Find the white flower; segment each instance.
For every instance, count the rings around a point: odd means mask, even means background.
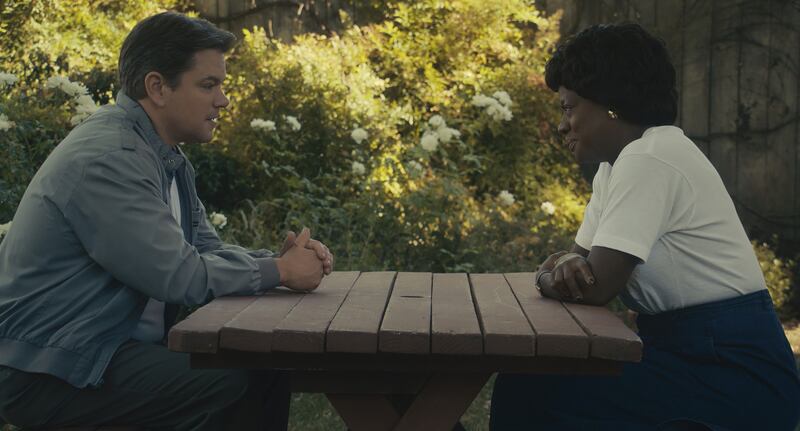
[[[220,229],[224,228],[224,227],[227,223],[227,218],[224,214],[220,213],[212,212],[210,215],[210,220],[211,224]]]
[[[509,121],[513,118],[513,114],[509,108],[512,102],[506,91],[499,91],[494,93],[494,97],[488,97],[480,94],[473,97],[472,102],[473,105],[478,107],[485,108],[485,113],[491,117],[496,121]]]
[[[475,106],[480,107],[485,107],[497,102],[493,98],[485,96],[486,95],[478,94],[480,95],[475,95],[472,99],[471,103]]]
[[[46,84],[45,84],[47,88],[60,88],[65,84],[70,82],[68,78],[63,76],[54,76],[47,79]]]
[[[362,144],[360,143],[368,138],[368,132],[362,128],[355,128],[351,133],[351,138],[358,144]]]
[[[353,174],[357,176],[361,176],[362,174],[363,176],[366,171],[365,166],[361,163],[353,160],[351,169]]]
[[[95,103],[91,96],[87,95],[82,95],[75,98],[76,108],[76,112],[79,114],[85,114],[90,115],[97,111],[99,108]]]
[[[439,140],[443,143],[447,143],[453,138],[457,138],[461,135],[459,131],[455,129],[449,128],[445,126],[443,127],[439,127],[436,131]]]
[[[508,107],[512,104],[512,101],[509,95],[506,91],[497,91],[491,96],[495,99],[503,105],[503,106]]]
[[[69,84],[62,86],[62,90],[67,94],[72,97],[76,97],[81,95],[88,94],[88,89],[82,83],[76,82],[69,82]]]
[[[513,118],[513,114],[509,109],[503,106],[498,103],[496,103],[487,107],[485,112],[496,121],[500,121],[502,120],[509,121]]]
[[[70,122],[72,126],[76,126],[82,122],[89,117],[90,114],[86,113],[77,113],[77,114],[71,117]]]
[[[72,97],[76,97],[88,94],[88,90],[82,83],[70,81],[67,77],[61,76],[49,77],[46,83],[46,88],[58,88],[69,96]]]
[[[298,131],[301,129],[301,125],[297,118],[293,116],[285,116],[285,120],[289,123],[293,131]]]
[[[508,190],[503,190],[499,193],[498,198],[501,203],[502,204],[506,206],[510,206],[514,204],[515,200],[514,195],[507,191]]]
[[[95,103],[91,96],[87,95],[80,95],[75,98],[74,101],[78,106],[83,105],[87,105],[85,106],[91,105],[95,106]]]
[[[553,215],[555,213],[556,209],[555,205],[548,201],[546,201],[542,203],[540,207],[542,211],[549,215]]]
[[[276,130],[275,122],[270,120],[265,120],[258,118],[252,120],[250,124],[251,128],[257,130],[272,131]]]
[[[0,87],[5,86],[10,86],[15,84],[18,80],[17,76],[13,74],[4,72],[0,72]]]
[[[8,117],[4,114],[0,114],[0,131],[6,131],[10,129],[15,126],[15,122],[8,120]]]
[[[428,124],[432,127],[435,128],[439,128],[443,126],[446,126],[445,120],[439,115],[434,115],[428,120]]]
[[[420,143],[423,149],[429,152],[432,152],[436,150],[439,144],[438,135],[435,133],[430,132],[426,132],[423,136]]]

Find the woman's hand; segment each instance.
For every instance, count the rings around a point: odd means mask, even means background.
[[[583,300],[583,290],[595,284],[595,279],[588,261],[586,258],[576,253],[567,253],[558,258],[552,271],[553,283],[552,287],[565,297],[577,300]]]
[[[539,267],[538,271],[553,271],[559,258],[569,253],[570,252],[564,251],[559,251],[549,256]]]
[[[541,266],[536,276],[536,283],[542,288],[549,289],[556,292],[560,297],[566,299],[580,300],[584,297],[582,290],[587,288],[595,283],[595,279],[587,260],[579,254],[560,251],[549,256]]]

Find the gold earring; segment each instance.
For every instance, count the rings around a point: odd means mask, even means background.
[[[608,114],[611,119],[616,119],[618,118],[618,114],[614,111],[612,110],[608,110]]]

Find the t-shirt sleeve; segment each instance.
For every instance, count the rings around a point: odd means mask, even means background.
[[[609,248],[630,254],[646,262],[654,245],[662,235],[673,228],[672,223],[677,201],[684,192],[683,198],[688,200],[685,178],[672,166],[648,155],[630,155],[618,159],[611,173],[604,198],[603,209],[591,245]]]
[[[602,164],[594,176],[592,188],[593,191],[590,200],[585,209],[583,221],[577,232],[575,239],[575,243],[583,249],[590,250],[592,243],[602,211],[602,200],[604,184],[608,181],[608,173],[605,164]]]

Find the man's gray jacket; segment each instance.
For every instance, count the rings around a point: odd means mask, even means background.
[[[253,251],[222,243],[207,218],[194,186],[194,169],[179,151],[162,143],[142,106],[120,92],[116,105],[105,106],[76,128],[54,149],[28,186],[5,239],[0,244],[0,364],[25,371],[52,374],[77,387],[101,384],[103,373],[117,348],[130,338],[150,297],[170,304],[199,305],[219,296],[256,294],[279,284],[279,272],[271,253],[265,250]],[[183,217],[180,226],[173,217],[169,205],[169,190],[173,175],[177,181]]]

